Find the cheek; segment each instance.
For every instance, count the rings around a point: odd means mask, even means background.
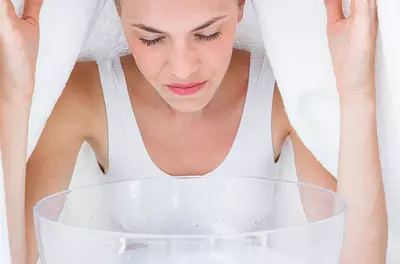
[[[162,51],[158,51],[156,47],[148,47],[144,45],[139,41],[135,40],[131,41],[128,40],[131,51],[138,67],[142,73],[150,82],[155,79],[159,76],[165,63],[164,55]]]
[[[230,63],[233,49],[232,38],[228,36],[221,36],[218,40],[210,42],[206,44],[200,45],[199,51],[198,55],[202,62],[202,66],[209,72],[221,78],[225,73]]]
[[[138,37],[133,34],[130,29],[126,29],[124,28],[126,40],[127,40],[130,50],[141,73],[151,82],[159,75],[162,70],[162,68],[165,63],[164,53],[162,49],[158,49],[157,45],[153,47],[154,46],[149,47],[143,44],[138,38]]]

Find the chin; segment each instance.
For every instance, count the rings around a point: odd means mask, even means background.
[[[171,106],[170,107],[179,112],[184,113],[192,113],[200,111],[206,107],[209,103],[209,101],[203,102],[198,102],[187,100],[187,102],[181,102],[167,103]]]
[[[178,112],[185,113],[192,113],[197,112],[202,110],[209,104],[213,97],[213,93],[206,93],[194,98],[177,97],[170,97],[164,98],[165,102],[174,110]]]

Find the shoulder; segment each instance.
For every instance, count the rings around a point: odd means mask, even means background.
[[[60,98],[59,99],[53,112],[57,117],[57,118],[69,123],[72,126],[80,126],[85,137],[90,135],[99,118],[105,117],[106,114],[102,115],[99,113],[105,113],[104,107],[105,109],[101,86],[100,77],[97,64],[96,62],[78,62],[75,66]],[[80,125],[85,123],[85,126]]]
[[[63,94],[66,97],[72,97],[78,99],[78,103],[85,101],[87,103],[91,103],[92,99],[95,99],[99,96],[101,96],[101,85],[99,72],[98,67],[96,62],[78,62],[74,67],[71,74],[64,91]]]

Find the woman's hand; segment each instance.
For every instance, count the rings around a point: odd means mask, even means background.
[[[19,100],[24,99],[30,100],[33,92],[35,72],[38,53],[39,41],[39,14],[43,0],[25,0],[24,12],[22,18],[18,17],[15,12],[14,7],[10,0],[0,0],[0,96],[1,100]]]
[[[338,90],[340,97],[351,98],[369,96],[375,97],[375,58],[377,31],[377,15],[376,0],[352,0],[350,14],[347,18],[344,17],[341,0],[325,0],[327,15],[327,27],[330,50],[337,83]]]

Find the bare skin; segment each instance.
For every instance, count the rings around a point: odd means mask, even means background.
[[[155,164],[162,170],[171,175],[202,175],[215,169],[222,161],[229,151],[238,129],[246,91],[246,81],[249,69],[249,53],[230,49],[237,23],[242,17],[243,6],[234,1],[220,0],[179,1],[175,5],[159,0],[131,1],[121,1],[121,21],[136,64],[130,56],[122,59],[132,104],[146,147]],[[387,243],[387,220],[376,133],[376,108],[374,68],[376,33],[376,4],[374,0],[356,0],[352,2],[351,16],[345,19],[341,11],[341,0],[326,0],[328,19],[328,36],[340,97],[341,119],[341,138],[338,182],[319,164],[303,144],[289,124],[278,90],[275,90],[272,120],[273,143],[275,158],[279,156],[284,139],[290,135],[294,146],[296,166],[300,181],[314,184],[337,191],[348,200],[348,221],[341,263],[377,264],[384,263]],[[81,145],[86,139],[93,148],[100,164],[107,170],[107,127],[105,109],[97,66],[93,63],[81,63],[77,64],[60,99],[51,116],[24,173],[25,163],[27,122],[34,80],[34,62],[38,51],[31,46],[31,32],[18,24],[23,22],[11,14],[13,9],[0,9],[5,15],[0,16],[0,25],[14,25],[14,30],[5,35],[0,34],[0,41],[6,53],[15,56],[3,56],[0,61],[8,67],[0,69],[0,76],[9,76],[26,81],[16,84],[12,78],[0,78],[4,82],[0,89],[0,145],[5,164],[5,171],[8,217],[13,224],[9,229],[14,241],[12,249],[17,260],[12,263],[24,263],[23,232],[21,206],[25,206],[28,263],[34,263],[37,258],[32,217],[32,207],[40,199],[52,193],[68,188],[74,166]],[[189,100],[171,95],[163,85],[169,83],[199,81],[208,78],[210,84],[200,95]],[[218,14],[224,15],[215,25],[193,32],[189,31],[195,26]],[[29,0],[26,5],[28,11],[36,10],[30,24],[38,26],[38,11],[41,1]],[[10,37],[22,36],[22,49],[30,56],[16,57],[19,51],[9,52],[15,45]],[[165,32],[154,33],[137,26],[138,22],[162,27]],[[1,69],[13,69],[15,61],[25,66],[24,71],[5,71]],[[0,0],[0,7],[10,7],[10,0]],[[26,176],[26,195],[21,195],[21,190],[25,185]],[[11,118],[16,121],[13,126],[8,125]],[[215,37],[218,30],[224,33]],[[270,117],[266,116],[266,122],[270,122]],[[12,148],[20,151],[11,152]]]

